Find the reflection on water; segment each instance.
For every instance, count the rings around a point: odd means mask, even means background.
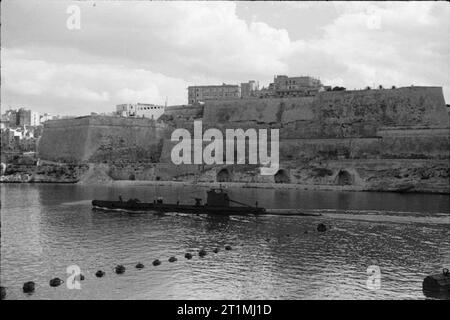
[[[117,199],[119,195],[147,200],[162,195],[167,202],[193,203],[193,197],[205,197],[205,188],[179,187],[129,186],[125,185],[103,186],[7,184],[1,187],[2,211],[1,283],[7,287],[7,298],[14,299],[366,299],[424,298],[421,282],[425,276],[450,265],[450,232],[449,197],[444,195],[423,195],[379,193],[308,191],[256,189],[228,189],[230,197],[235,200],[272,208],[297,208],[323,213],[321,217],[269,216],[260,217],[248,216],[216,217],[207,216],[110,213],[91,211],[90,199]],[[53,277],[67,278],[66,268],[71,265],[78,265],[86,277],[81,290],[70,290],[64,285],[52,289],[47,283]],[[378,265],[381,270],[381,288],[376,291],[367,288],[367,267],[371,265]],[[29,297],[21,292],[22,284],[30,280],[37,282],[36,292]],[[122,263],[127,269],[124,275],[113,274],[113,267]],[[315,228],[320,221],[332,228],[324,233],[318,233]],[[105,278],[95,278],[94,273],[99,269],[107,271]],[[203,247],[209,253],[201,259],[196,253]],[[145,269],[138,270],[133,267],[139,261],[145,264]],[[155,259],[161,259],[162,265],[155,267],[150,264]],[[194,254],[192,261],[184,258],[186,251]],[[175,255],[179,260],[172,264],[166,260]],[[232,251],[223,250],[226,245],[232,245]],[[211,251],[217,247],[221,250],[216,254]]]

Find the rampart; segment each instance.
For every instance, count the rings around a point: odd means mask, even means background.
[[[157,162],[162,148],[161,139],[165,133],[166,127],[152,120],[144,118],[129,118],[98,116],[79,117],[81,118],[55,120],[46,122],[38,148],[38,157],[44,160],[57,161],[69,163],[92,162],[97,163],[114,161],[127,163],[132,162]]]
[[[395,89],[325,92],[312,97],[265,99],[234,99],[218,101],[209,101],[203,106],[179,106],[166,108],[166,114],[157,122],[147,119],[104,117],[87,117],[47,122],[38,149],[39,157],[45,160],[81,163],[102,164],[102,170],[113,179],[200,181],[215,182],[219,181],[287,183],[314,186],[321,185],[354,187],[359,190],[409,190],[416,191],[449,192],[449,118],[441,87],[407,87]],[[259,166],[239,165],[218,165],[214,166],[192,165],[177,166],[171,163],[170,152],[175,143],[170,140],[170,134],[176,128],[185,128],[192,131],[193,120],[202,120],[204,130],[210,127],[224,130],[228,128],[278,128],[280,133],[280,171],[276,176],[266,177],[259,175]]]

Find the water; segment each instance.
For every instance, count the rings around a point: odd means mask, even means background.
[[[104,199],[129,198],[151,199],[161,194],[167,202],[193,203],[193,197],[204,197],[206,189],[199,187],[159,187],[140,185],[91,186],[39,184],[2,184],[1,189],[2,208],[1,213],[1,286],[7,286],[7,299],[423,299],[422,281],[425,276],[450,266],[450,229],[449,196],[378,193],[241,189],[228,189],[231,199],[273,208],[299,208],[324,214],[318,217],[272,216],[257,217],[251,216],[214,217],[179,215],[130,215],[126,213],[100,213],[91,211],[90,200],[94,198]],[[61,287],[51,288],[48,283],[51,278],[58,277],[67,280],[66,268],[72,265],[79,266],[86,279],[81,282],[81,289],[68,289],[65,282]],[[367,285],[368,275],[367,268],[372,265],[379,266],[381,273],[380,289],[370,289]],[[27,295],[21,291],[25,281],[36,281],[35,294]],[[113,267],[122,263],[127,269],[124,275],[113,274]],[[316,227],[321,221],[332,228],[324,233],[317,232]],[[106,277],[99,279],[93,275],[99,269],[106,270]],[[209,253],[201,259],[196,253],[204,247]],[[145,264],[145,269],[138,270],[133,267],[139,261]],[[150,264],[155,259],[161,259],[162,265],[155,267]],[[194,254],[192,261],[184,258],[186,251]],[[175,255],[179,260],[172,264],[166,260]],[[232,245],[231,251],[224,250],[224,245]],[[216,254],[211,251],[216,247],[222,249]]]

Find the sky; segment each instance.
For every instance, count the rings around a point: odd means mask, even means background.
[[[450,5],[446,2],[224,2],[169,1],[159,2],[135,1],[44,1],[2,0],[1,5],[1,112],[9,108],[25,107],[43,113],[66,115],[81,115],[114,111],[117,104],[138,102],[173,105],[187,103],[187,86],[194,85],[229,83],[236,84],[250,80],[258,80],[261,86],[267,86],[274,76],[284,74],[290,76],[308,75],[320,78],[325,85],[343,86],[349,89],[359,89],[368,86],[441,86],[448,104],[450,100]],[[79,7],[79,20],[74,13],[73,6]]]

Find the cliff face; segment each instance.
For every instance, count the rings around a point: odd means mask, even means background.
[[[40,158],[46,160],[82,163],[104,163],[102,170],[114,179],[203,181],[211,182],[222,181],[288,183],[310,186],[334,186],[357,190],[384,190],[449,192],[449,115],[446,109],[441,87],[407,87],[409,88],[335,92],[325,92],[313,97],[274,99],[241,99],[207,102],[203,107],[170,107],[159,123],[146,119],[132,119],[101,117],[89,117],[69,120],[51,121],[46,125],[38,150]],[[224,130],[228,128],[278,128],[280,135],[280,171],[274,176],[260,176],[258,166],[240,165],[219,165],[215,166],[193,165],[176,166],[171,163],[170,154],[174,143],[169,140],[173,129],[182,127],[192,131],[193,120],[203,120],[203,130],[212,127]]]

